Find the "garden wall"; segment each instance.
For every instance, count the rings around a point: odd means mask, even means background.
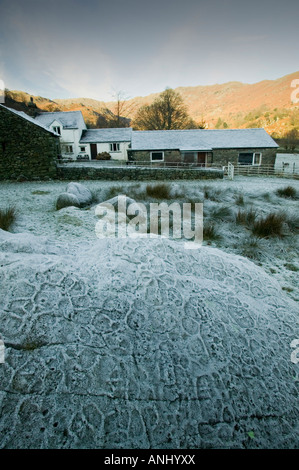
[[[132,166],[118,168],[98,167],[100,168],[88,167],[76,167],[70,166],[66,165],[59,165],[57,171],[57,175],[59,179],[68,180],[109,180],[114,181],[127,180],[138,181],[161,180],[192,180],[215,179],[223,179],[223,170],[207,168],[190,169],[164,168],[153,168],[131,167]]]

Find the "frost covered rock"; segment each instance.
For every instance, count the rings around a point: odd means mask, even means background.
[[[81,208],[92,203],[92,194],[90,190],[80,183],[72,182],[67,185],[67,187],[66,192],[71,194],[75,196],[78,200]]]
[[[184,250],[182,243],[161,239],[106,239],[84,244],[57,245],[55,254],[46,238],[37,244],[26,235],[26,244],[20,244],[21,234],[3,234],[0,230],[0,335],[5,345],[5,363],[0,365],[0,447],[5,448],[228,448],[290,448],[298,446],[298,365],[291,361],[291,342],[298,337],[298,305],[286,297],[276,282],[261,269],[246,259],[206,247],[196,250]]]
[[[58,196],[56,204],[56,209],[59,210],[63,208],[71,206],[80,207],[80,202],[76,195],[75,195],[71,193],[65,192],[63,193],[62,193]]]

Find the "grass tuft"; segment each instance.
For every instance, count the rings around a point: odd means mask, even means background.
[[[9,231],[12,226],[15,222],[16,221],[17,213],[16,209],[14,206],[10,206],[5,209],[0,209],[0,227],[2,230]]]
[[[204,223],[203,228],[203,240],[211,241],[220,239],[221,238],[220,235],[217,230],[216,226],[211,222],[206,222],[208,223]]]
[[[241,210],[239,209],[236,215],[236,219],[235,220],[237,224],[243,225],[247,227],[251,227],[254,223],[256,219],[257,215],[256,211],[252,208],[251,208],[247,210]]]
[[[230,207],[224,206],[221,206],[212,208],[210,214],[211,218],[218,220],[227,221],[232,220],[233,218],[232,213],[232,209],[231,211]]]
[[[244,256],[250,259],[255,260],[259,260],[261,256],[262,249],[259,243],[259,239],[255,237],[250,237],[243,242],[241,252],[242,256]]]
[[[146,188],[146,192],[147,196],[152,197],[158,199],[170,199],[171,197],[171,188],[169,184],[164,183],[160,183],[160,184],[151,185],[147,185]]]
[[[282,213],[269,213],[268,215],[255,221],[252,227],[252,233],[258,237],[264,238],[275,237],[283,237],[284,233],[283,234],[283,229],[286,219],[285,215]]]
[[[284,188],[280,188],[276,190],[276,193],[278,196],[290,199],[297,199],[297,192],[295,188],[291,186],[288,186]]]
[[[237,196],[236,194],[235,201],[236,205],[240,206],[244,206],[244,198],[243,194],[238,194]]]
[[[222,190],[206,186],[204,186],[203,190],[204,198],[213,201],[217,202],[221,202],[222,198]]]
[[[117,196],[125,193],[124,188],[120,185],[116,185],[118,186],[111,186],[108,190],[106,194],[106,200],[111,199]]]

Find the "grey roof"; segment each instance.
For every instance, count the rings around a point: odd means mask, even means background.
[[[132,134],[132,128],[105,128],[101,129],[92,129],[84,130],[80,139],[80,143],[96,143],[119,142],[131,142]]]
[[[13,113],[26,120],[43,129],[51,133],[56,136],[61,137],[57,133],[50,129],[46,126],[41,123],[36,121],[37,120],[33,118],[28,115],[24,112],[15,110],[16,109],[9,108],[0,104],[0,107],[5,109]]]
[[[56,120],[60,122],[64,129],[74,129],[81,128],[86,129],[85,122],[81,111],[68,111],[66,112],[63,111],[59,112],[46,112],[38,114],[35,119],[40,123],[48,127]]]
[[[236,129],[214,130],[199,129],[189,130],[175,130],[153,131],[132,131],[132,150],[156,150],[177,149],[183,151],[194,151],[199,150],[208,151],[214,149],[245,148],[277,148],[278,146],[263,128],[256,129]]]

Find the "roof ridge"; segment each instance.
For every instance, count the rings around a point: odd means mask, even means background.
[[[0,105],[1,107],[15,114],[23,119],[27,120],[27,121],[32,123],[45,130],[59,137],[59,133],[58,135],[55,131],[40,123],[34,118],[28,115],[23,111],[19,111],[12,108],[7,107],[1,104]]]

